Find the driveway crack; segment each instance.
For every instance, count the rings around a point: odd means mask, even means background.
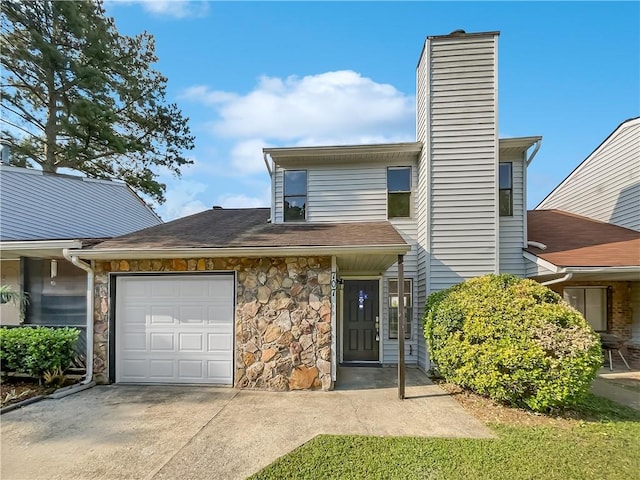
[[[214,415],[205,423],[179,448],[158,468],[145,478],[148,480],[153,480],[163,468],[167,465],[180,453],[188,446],[192,443],[195,438],[200,435],[205,428],[210,425],[212,421],[218,417],[236,397],[241,391],[238,388],[234,393]]]

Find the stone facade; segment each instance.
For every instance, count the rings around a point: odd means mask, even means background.
[[[331,260],[327,257],[279,257],[275,258],[220,258],[137,260],[95,261],[94,359],[94,380],[108,384],[109,274],[123,272],[236,271],[235,350],[235,369],[234,382],[236,387],[276,390],[319,389],[332,389],[331,372]]]

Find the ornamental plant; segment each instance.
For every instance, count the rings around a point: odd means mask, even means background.
[[[0,358],[3,370],[25,373],[36,378],[40,378],[48,371],[66,370],[70,365],[74,355],[74,347],[80,333],[78,329],[68,327],[60,328],[36,327],[6,328],[0,328]]]
[[[426,303],[424,319],[424,331],[431,357],[443,377],[448,381],[500,402],[541,412],[576,404],[587,392],[591,383],[602,364],[602,353],[599,338],[579,312],[566,303],[558,294],[532,280],[519,278],[512,275],[504,274],[478,277],[430,295]]]

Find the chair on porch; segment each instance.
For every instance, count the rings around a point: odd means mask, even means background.
[[[622,359],[628,370],[631,370],[629,365],[620,350],[624,346],[624,342],[620,338],[616,336],[611,334],[601,333],[600,335],[602,348],[608,353],[609,363],[609,367],[611,371],[613,371],[612,354],[613,351],[616,351]]]

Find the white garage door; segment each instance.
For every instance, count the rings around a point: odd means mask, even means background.
[[[116,281],[116,383],[187,383],[232,384],[233,372],[233,341],[234,277],[230,275],[183,276],[181,275],[119,277]]]

